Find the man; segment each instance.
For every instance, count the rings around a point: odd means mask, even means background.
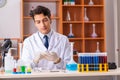
[[[44,70],[62,69],[65,69],[66,64],[69,60],[70,62],[70,46],[69,41],[67,37],[52,30],[50,26],[52,22],[51,19],[51,14],[49,9],[45,7],[41,6],[37,6],[35,9],[30,12],[30,16],[33,18],[36,28],[37,26],[38,32],[35,33],[29,37],[24,40],[23,45],[22,60],[27,64],[31,64],[33,68],[36,66],[42,68]]]

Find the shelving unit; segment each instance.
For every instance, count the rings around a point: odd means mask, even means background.
[[[62,13],[63,11],[62,20],[62,26],[63,24],[62,28],[63,32],[61,33],[63,34],[67,36],[68,36],[69,32],[69,24],[72,24],[73,25],[72,29],[73,27],[73,34],[76,36],[73,38],[69,38],[69,40],[75,42],[75,47],[73,48],[79,52],[95,52],[96,50],[96,43],[99,42],[100,44],[100,50],[101,52],[105,52],[106,50],[105,33],[105,29],[104,12],[104,0],[92,0],[94,3],[94,5],[89,5],[89,1],[91,0],[75,0],[75,5],[64,5],[64,0],[62,0]],[[95,24],[96,25],[95,29],[98,36],[95,38],[91,37],[92,31],[93,31],[92,26],[92,24]],[[87,9],[86,13],[88,18],[89,18],[89,21],[84,21],[84,14],[85,14],[84,10],[85,8]],[[71,20],[67,21],[66,19],[67,13],[67,11],[69,11]]]

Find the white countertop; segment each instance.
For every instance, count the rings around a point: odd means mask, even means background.
[[[52,72],[48,71],[44,72],[33,72],[30,74],[0,74],[0,78],[39,78],[37,77],[41,78],[40,77],[44,78],[49,77],[74,77],[78,76],[76,77],[81,76],[109,76],[120,75],[120,69],[115,69],[117,70],[111,70],[107,72],[75,72],[67,73],[62,71],[58,72]]]

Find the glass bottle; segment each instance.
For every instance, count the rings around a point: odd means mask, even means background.
[[[70,24],[70,33],[68,34],[68,38],[73,38],[74,36],[74,35],[72,31],[72,24]]]
[[[93,24],[92,27],[93,27],[93,31],[91,36],[94,38],[98,37],[97,36],[96,32],[95,31],[95,24]]]

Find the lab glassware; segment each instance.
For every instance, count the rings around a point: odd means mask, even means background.
[[[64,5],[67,5],[68,3],[68,1],[66,0],[64,0]]]
[[[71,56],[71,60],[66,64],[66,71],[68,72],[72,72],[77,71],[77,63],[74,61],[73,56],[73,48],[74,42],[70,42],[71,48],[71,54],[70,52]]]
[[[75,0],[72,0],[70,1],[71,5],[75,5]]]
[[[67,9],[67,12],[66,21],[70,21],[71,20],[70,13]]]
[[[93,1],[91,0],[90,0],[89,5],[94,5]]]
[[[99,42],[97,42],[97,48],[96,53],[100,53],[99,44]]]
[[[74,35],[72,31],[72,24],[70,24],[70,33],[68,34],[68,38],[73,38],[74,36]]]
[[[89,21],[89,18],[87,16],[87,10],[88,9],[84,8],[84,21]]]
[[[93,27],[93,31],[91,36],[94,38],[98,37],[97,36],[96,32],[95,31],[95,24],[93,24],[92,27]]]

